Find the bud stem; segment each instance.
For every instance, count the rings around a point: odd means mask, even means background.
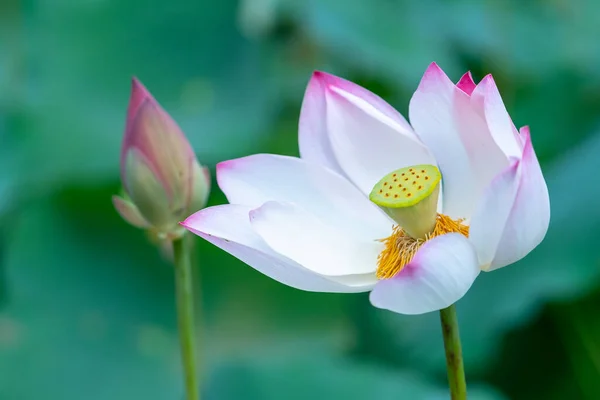
[[[454,304],[444,309],[440,310],[440,316],[446,357],[447,371],[451,397],[452,400],[466,400],[467,396],[466,382],[465,377],[462,353],[456,309]]]
[[[175,269],[176,292],[177,304],[178,324],[181,352],[182,363],[185,379],[186,400],[199,400],[199,385],[196,366],[195,349],[194,316],[193,304],[194,300],[193,291],[193,284],[189,253],[184,234],[173,241],[173,246]]]

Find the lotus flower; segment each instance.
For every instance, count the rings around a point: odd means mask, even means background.
[[[547,231],[550,213],[548,192],[531,140],[528,126],[517,131],[508,114],[492,76],[488,75],[477,85],[468,72],[455,85],[434,62],[428,67],[410,103],[409,110],[410,124],[392,107],[376,95],[349,81],[321,72],[314,72],[305,94],[299,124],[300,158],[261,154],[219,163],[217,170],[217,180],[231,204],[207,208],[189,217],[183,226],[277,281],[302,290],[328,292],[370,292],[370,300],[374,306],[404,314],[420,314],[448,307],[464,296],[480,272],[498,269],[521,259],[539,244]]]
[[[143,85],[134,77],[132,84],[132,88],[121,155],[121,177],[126,197],[113,196],[113,204],[122,217],[132,225],[148,229],[160,239],[178,235],[181,230],[179,223],[187,216],[205,206],[210,189],[210,175],[208,169],[199,164],[189,143],[179,127],[161,107]]]

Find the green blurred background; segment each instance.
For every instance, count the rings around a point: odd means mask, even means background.
[[[185,130],[201,161],[213,168],[217,161],[257,152],[297,154],[297,122],[304,88],[314,68],[343,76],[375,91],[406,115],[408,101],[428,63],[436,60],[455,81],[469,68],[477,79],[493,72],[516,126],[528,124],[550,189],[553,219],[546,239],[530,256],[513,266],[480,277],[458,306],[471,399],[600,399],[600,206],[600,3],[593,0],[427,0],[404,2],[389,0],[188,0],[171,2],[151,0],[1,0],[0,13],[0,400],[58,399],[182,399],[182,391],[175,323],[172,269],[143,234],[118,218],[109,198],[119,191],[119,152],[131,77],[137,75]],[[305,293],[280,285],[197,237],[197,281],[200,292],[204,400],[340,399],[446,399],[447,395],[442,342],[436,313],[411,318],[371,308],[366,294],[344,295]],[[210,204],[225,203],[223,194],[214,189]]]

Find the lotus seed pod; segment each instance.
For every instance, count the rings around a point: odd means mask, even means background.
[[[381,208],[405,230],[413,238],[423,238],[435,229],[437,210],[437,205],[439,194],[439,183],[441,179],[441,174],[438,168],[432,165],[417,165],[399,169],[384,176],[374,187],[369,196],[370,200]]]

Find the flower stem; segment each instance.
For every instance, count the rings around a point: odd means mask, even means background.
[[[175,270],[176,292],[177,303],[178,325],[182,362],[185,378],[186,400],[199,400],[199,386],[197,374],[195,354],[194,314],[193,305],[194,300],[193,291],[193,285],[192,274],[188,250],[185,239],[185,235],[173,241],[173,247]]]
[[[452,305],[444,309],[440,310],[440,317],[442,328],[446,358],[447,369],[451,398],[453,400],[465,400],[467,397],[467,392],[459,331],[458,323],[455,305]]]

